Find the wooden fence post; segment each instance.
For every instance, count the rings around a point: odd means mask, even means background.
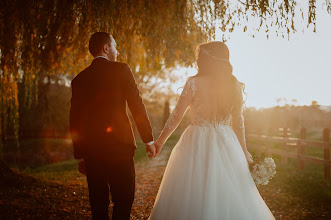
[[[298,144],[299,144],[297,150],[298,159],[297,160],[298,167],[303,170],[304,169],[306,164],[304,158],[301,156],[304,156],[306,153],[306,128],[301,128],[300,133],[300,140]]]
[[[261,139],[257,139],[257,141],[256,145],[262,147],[259,149],[257,149],[257,153],[259,156],[263,155],[263,151],[262,148],[263,150],[262,144],[263,140]],[[260,138],[262,135],[262,130],[260,127],[257,129],[257,133],[259,136]]]
[[[283,139],[283,140],[287,140],[287,129],[285,126],[283,129],[283,135],[282,133]],[[288,158],[285,154],[283,155],[282,156],[282,163],[287,163],[288,159]],[[287,142],[283,142],[282,147],[284,151],[287,151]]]
[[[330,129],[328,128],[324,128],[323,131],[324,148],[324,160],[330,161],[330,156],[329,141]],[[330,166],[328,165],[324,165],[324,178],[326,179],[330,179]]]

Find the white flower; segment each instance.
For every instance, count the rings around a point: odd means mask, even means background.
[[[276,165],[274,161],[271,157],[267,158],[263,158],[265,159],[259,164],[255,164],[253,167],[253,169],[251,172],[252,178],[253,176],[254,181],[257,186],[262,185],[267,185],[270,179],[273,178],[276,173]]]

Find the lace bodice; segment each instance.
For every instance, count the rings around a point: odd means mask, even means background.
[[[204,95],[205,94],[197,94],[196,78],[193,78],[189,80],[189,86],[191,86],[191,92],[189,88],[188,90],[184,92],[187,93],[192,92],[192,100],[189,106],[190,106],[191,116],[191,121],[192,125],[205,126],[227,125],[230,125],[230,113],[229,115],[225,115],[222,119],[217,119],[216,106],[214,106],[215,102],[215,96],[214,98],[213,96],[211,100],[205,97],[200,97]]]
[[[188,107],[190,107],[191,117],[191,124],[196,126],[211,127],[227,126],[231,126],[235,132],[242,146],[246,148],[245,137],[245,131],[243,114],[243,106],[242,104],[231,107],[227,113],[219,114],[217,107],[217,100],[214,95],[212,95],[208,89],[208,83],[206,83],[206,80],[201,77],[190,77],[184,87],[181,95],[172,113],[169,117],[160,136],[161,140],[162,138],[165,143],[166,140],[176,128],[179,124],[183,117]],[[241,95],[241,101],[242,99],[242,93]]]

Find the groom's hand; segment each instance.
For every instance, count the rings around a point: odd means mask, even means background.
[[[146,152],[149,158],[154,158],[156,153],[156,149],[154,144],[148,145],[146,143]]]

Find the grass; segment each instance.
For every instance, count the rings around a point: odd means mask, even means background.
[[[86,180],[77,170],[77,161],[72,158],[61,162],[25,168],[22,171],[35,179],[28,178],[19,188],[11,188],[8,190],[0,191],[0,212],[0,216],[7,216],[12,212],[19,209],[25,216],[34,215],[30,206],[35,207],[44,218],[46,213],[51,212],[51,215],[82,219],[90,217],[84,210],[89,210]],[[276,219],[331,219],[331,212],[329,208],[331,206],[331,180],[324,180],[323,173],[323,167],[308,163],[305,170],[300,170],[297,166],[295,159],[288,159],[287,163],[281,163],[281,157],[277,155],[272,155],[277,165],[277,172],[274,178],[270,181],[268,185],[259,187],[260,192],[267,204],[274,213]],[[22,144],[25,145],[31,144],[52,146],[56,149],[67,149],[66,144],[58,140],[47,140],[42,140],[40,144],[36,139]],[[148,159],[145,151],[145,147],[143,143],[138,143],[138,148],[135,155],[135,162],[138,163]],[[167,142],[168,147],[173,147],[177,142],[180,136],[178,135],[172,135]],[[7,201],[11,201],[10,204],[2,206]],[[26,208],[20,201],[25,200]],[[257,156],[257,152],[252,151],[253,156]],[[61,146],[55,147],[56,142]],[[277,149],[282,145],[276,145]],[[52,143],[45,143],[48,141]]]
[[[12,167],[19,169],[34,168],[45,165],[59,162],[71,159],[73,158],[73,152],[72,143],[70,139],[25,139],[20,141],[19,151],[18,152],[16,146],[13,141],[5,143],[3,147],[4,158],[8,164]]]
[[[69,160],[53,164],[44,165],[36,168],[30,169],[30,168],[23,170],[26,173],[39,178],[46,180],[57,180],[55,181],[65,182],[71,179],[75,178],[79,178],[83,177],[77,172],[78,168],[78,161],[74,159],[70,159],[72,160]]]
[[[306,148],[306,155],[308,156],[324,159],[324,151],[323,149],[319,147],[315,147],[307,145]],[[255,140],[257,139],[248,139],[247,143],[253,145],[261,146],[270,147],[281,150],[284,150],[282,143],[278,143],[274,142],[275,143],[267,142],[263,143],[260,141]],[[322,142],[323,140],[322,133],[317,131],[312,130],[312,131],[307,132],[307,140],[314,141]],[[286,151],[294,153],[297,153],[297,146],[287,146],[286,149]],[[300,136],[295,135],[293,136],[298,138]]]
[[[289,158],[286,163],[281,163],[281,156],[273,154],[272,157],[273,157],[277,166],[277,172],[274,178],[265,186],[260,186],[259,190],[264,199],[267,200],[267,204],[272,210],[276,210],[276,219],[331,219],[331,180],[324,180],[324,166],[313,164],[307,162],[304,171],[298,168],[296,159]],[[306,155],[322,159],[324,158],[324,154],[323,149],[315,147],[307,146],[306,151]],[[262,143],[253,139],[248,139],[248,145],[261,145],[267,147],[284,150],[281,143],[272,143],[268,142]],[[322,141],[322,132],[316,131],[307,132],[307,140]],[[286,151],[297,153],[297,148],[289,146]],[[253,157],[259,154],[256,150],[252,150]]]
[[[277,155],[272,155],[277,167],[276,170],[277,172],[274,178],[270,181],[268,185],[259,187],[259,191],[271,209],[276,211],[275,215],[276,219],[296,219],[331,219],[331,212],[329,208],[331,205],[331,180],[324,180],[324,176],[323,167],[314,164],[306,163],[306,169],[300,170],[297,166],[295,159],[288,159],[287,163],[281,163],[281,157]],[[257,151],[252,151],[253,158],[258,155]],[[263,153],[261,157],[266,157]]]
[[[29,154],[29,152],[35,151],[35,154],[43,155],[43,152],[51,150],[58,151],[63,150],[61,151],[70,156],[66,160],[53,163],[47,163],[47,161],[32,161],[37,159],[35,156],[30,158],[30,160],[20,162],[19,160],[15,163],[10,163],[11,167],[18,169],[26,173],[39,178],[51,180],[58,180],[64,182],[74,178],[79,178],[83,177],[77,172],[77,160],[73,159],[72,152],[72,147],[71,142],[66,139],[34,139],[30,140],[24,140],[21,142],[22,152]],[[138,142],[134,157],[135,163],[149,159],[145,151],[146,149],[144,143]],[[171,135],[166,144],[167,145],[173,147],[177,142],[180,136],[178,135]],[[9,145],[6,145],[7,152],[12,152],[7,149],[13,146]]]
[[[7,163],[13,168],[21,170],[31,170],[35,169],[37,170],[42,169],[42,167],[50,165],[52,168],[53,164],[57,163],[61,164],[64,160],[64,163],[69,163],[68,161],[73,161],[73,150],[72,143],[70,139],[25,139],[20,141],[20,152],[17,152],[15,142],[7,142],[4,146],[4,157]],[[145,150],[146,149],[144,144],[138,141],[134,159],[136,162],[147,158]],[[71,162],[72,165],[75,162]]]

